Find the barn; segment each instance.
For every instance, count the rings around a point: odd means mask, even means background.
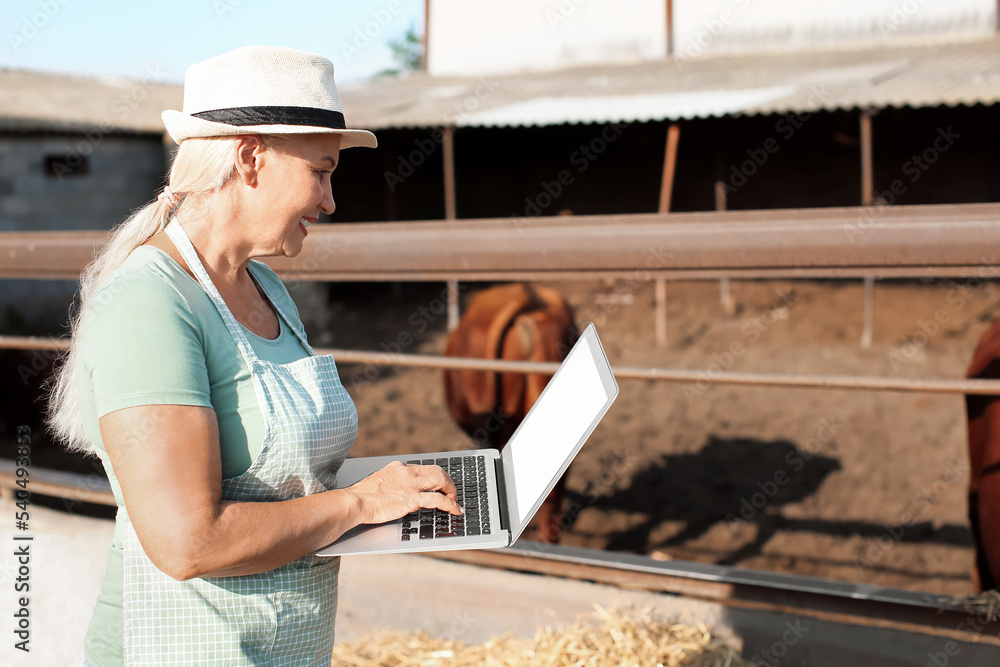
[[[965,520],[962,393],[988,386],[960,380],[976,338],[1000,312],[995,259],[980,248],[997,240],[1000,48],[994,2],[846,3],[786,15],[778,3],[716,2],[549,2],[539,9],[436,0],[430,6],[425,70],[341,87],[348,124],[377,131],[381,151],[348,153],[334,178],[338,224],[315,228],[316,251],[296,263],[275,262],[309,320],[310,338],[337,349],[344,379],[362,414],[364,453],[394,454],[415,446],[431,451],[468,441],[444,416],[439,370],[411,369],[393,353],[440,355],[451,316],[480,285],[520,278],[566,290],[580,318],[598,322],[623,381],[620,408],[597,432],[568,482],[571,524],[561,547],[535,546],[496,557],[509,570],[559,576],[571,570],[587,582],[631,584],[722,605],[713,618],[745,639],[746,655],[787,655],[787,664],[921,664],[953,644],[969,664],[990,664],[1000,647],[971,613],[936,611],[970,591],[971,539]],[[103,92],[88,109],[52,93],[45,117],[20,121],[11,106],[0,149],[21,159],[0,184],[4,285],[69,285],[97,236],[53,236],[43,254],[23,232],[103,229],[156,190],[168,149],[155,121],[141,126],[139,109],[176,107],[177,87],[152,87],[119,124],[101,124],[145,84],[90,81],[79,96]],[[57,333],[27,313],[5,321],[1,343],[31,347],[20,335]],[[77,226],[62,224],[80,182],[95,186]],[[114,149],[141,165],[126,175],[104,170]],[[808,641],[780,640],[797,613],[808,619]],[[379,591],[380,564],[361,569],[367,589]],[[41,201],[54,212],[42,225],[24,210]],[[103,492],[92,479],[89,492],[68,506],[79,511]],[[490,26],[470,42],[468,25]],[[360,627],[374,619],[344,615]],[[617,570],[599,573],[594,558]]]

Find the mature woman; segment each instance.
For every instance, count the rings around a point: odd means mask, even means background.
[[[335,210],[330,178],[342,148],[377,145],[370,131],[346,129],[330,62],[320,56],[282,48],[246,47],[193,66],[185,77],[184,112],[164,111],[163,120],[179,147],[163,194],[127,220],[83,276],[71,352],[59,375],[51,403],[53,427],[73,448],[97,454],[106,469],[120,507],[105,580],[87,635],[84,653],[91,665],[328,665],[331,659],[339,561],[310,555],[356,525],[391,520],[423,506],[461,513],[450,478],[439,467],[393,464],[350,488],[335,490],[336,473],[356,437],[358,416],[330,356],[316,356],[308,343],[295,305],[276,275],[254,257],[299,255],[311,224]]]

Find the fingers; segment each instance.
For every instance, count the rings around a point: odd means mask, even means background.
[[[421,507],[439,509],[458,515],[463,514],[464,510],[457,504],[457,490],[452,479],[439,465],[426,465],[408,464],[407,468],[420,469],[415,472],[428,486],[422,489],[418,499]]]
[[[451,478],[440,466],[411,464],[394,461],[364,480],[356,483],[355,488],[362,496],[364,523],[379,523],[396,519],[419,508],[441,509],[455,515],[461,515],[465,511],[457,504],[457,490]]]
[[[464,509],[459,505],[455,499],[443,494],[439,492],[422,492],[419,499],[421,507],[433,509],[439,509],[450,513],[454,515],[460,515],[464,514]]]
[[[439,465],[402,464],[411,474],[415,475],[417,479],[422,491],[437,491],[455,497],[458,492],[451,477]]]

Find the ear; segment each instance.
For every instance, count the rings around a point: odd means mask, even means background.
[[[258,183],[259,173],[266,150],[261,138],[257,135],[244,135],[239,138],[236,150],[237,151],[235,167],[236,175],[243,184],[254,188]]]

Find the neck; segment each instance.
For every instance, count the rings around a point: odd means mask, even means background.
[[[182,210],[177,220],[183,227],[209,275],[218,287],[238,285],[249,279],[246,269],[251,258],[256,255],[248,226],[243,222],[244,218],[236,208],[220,198],[214,198],[218,200],[208,204],[203,214],[191,220],[185,220]]]

